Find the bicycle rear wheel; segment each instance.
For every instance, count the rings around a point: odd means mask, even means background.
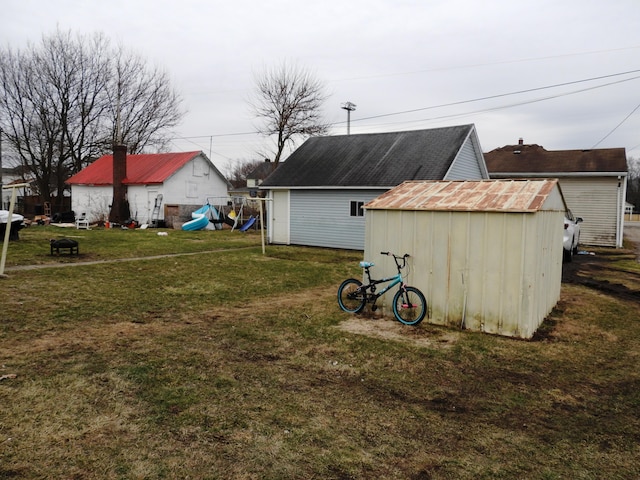
[[[360,289],[362,282],[353,278],[351,278],[344,281],[339,287],[337,296],[338,298],[338,303],[341,309],[349,313],[359,313],[364,309],[366,302],[365,292]]]
[[[426,315],[427,309],[427,303],[425,298],[421,291],[414,287],[405,286],[396,293],[393,300],[393,312],[396,319],[400,322],[406,325],[417,325],[423,320]]]

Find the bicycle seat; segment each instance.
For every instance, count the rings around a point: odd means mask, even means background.
[[[374,266],[375,264],[371,262],[361,261],[359,264],[361,268],[369,268]]]

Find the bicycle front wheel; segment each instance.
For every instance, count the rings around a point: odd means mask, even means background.
[[[338,298],[338,303],[341,309],[349,313],[359,313],[364,309],[366,302],[365,292],[360,289],[362,282],[353,278],[351,278],[344,281],[339,287],[337,296]]]
[[[405,286],[396,293],[393,300],[393,312],[396,319],[400,322],[406,325],[417,325],[423,320],[427,312],[427,302],[422,292],[414,287]]]

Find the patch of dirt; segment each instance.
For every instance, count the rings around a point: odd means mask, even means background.
[[[416,327],[404,325],[392,319],[383,317],[365,315],[355,315],[338,325],[337,328],[350,333],[362,335],[388,340],[400,341],[404,343],[411,343],[418,346],[422,346],[446,348],[453,346],[459,340],[460,332],[440,329],[435,326],[424,323]]]
[[[612,267],[611,262],[618,260],[632,260],[637,258],[634,250],[620,249],[596,249],[592,250],[586,249],[589,253],[585,255],[574,255],[572,262],[563,264],[562,283],[583,285],[619,299],[640,303],[640,274],[636,271]]]
[[[115,339],[132,338],[144,338],[159,334],[168,328],[163,324],[143,324],[128,322],[120,322],[113,324],[101,324],[97,326],[84,325],[80,328],[58,332],[54,334],[46,334],[29,342],[24,342],[7,345],[7,351],[16,356],[27,356],[47,351],[73,350],[84,349],[93,349],[96,345],[110,343]]]

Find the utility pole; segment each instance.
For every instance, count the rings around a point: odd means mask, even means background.
[[[3,131],[1,127],[0,128],[0,210],[4,210],[4,204],[1,187],[4,185],[3,182],[3,177],[2,156],[2,139]]]
[[[1,127],[0,128],[0,186],[3,186],[2,165],[2,139],[3,131]],[[2,206],[0,202],[0,210]]]
[[[347,111],[347,135],[350,135],[350,117],[351,111],[355,111],[356,109],[356,105],[351,102],[347,102],[342,104],[341,108]]]

